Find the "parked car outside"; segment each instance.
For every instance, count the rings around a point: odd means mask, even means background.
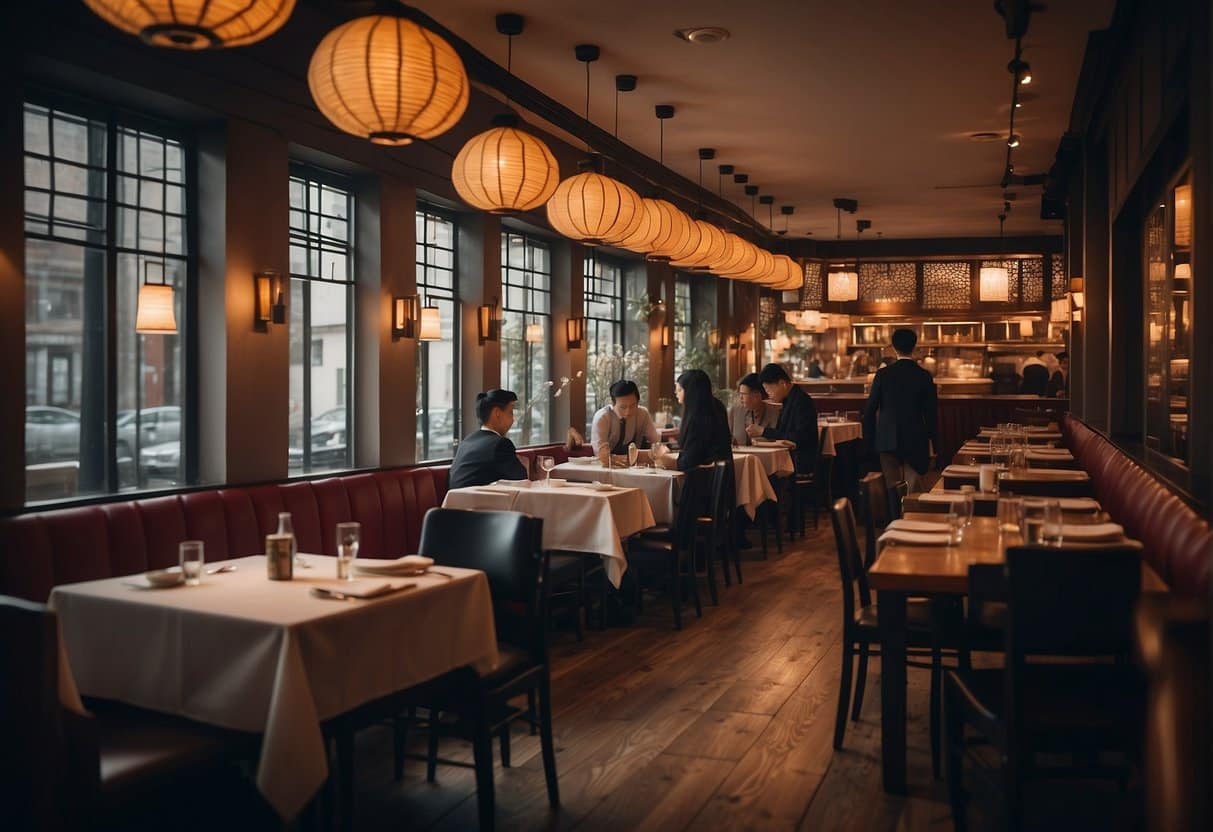
[[[80,413],[58,407],[34,405],[26,407],[25,428],[25,459],[27,465],[64,460],[77,460],[80,454]]]
[[[128,411],[117,419],[117,455],[119,459],[131,457],[137,444],[141,450],[140,455],[142,463],[142,449],[173,441],[179,442],[181,433],[180,407],[176,406],[159,406],[141,409],[138,416],[139,443],[135,441],[136,423],[136,411]]]

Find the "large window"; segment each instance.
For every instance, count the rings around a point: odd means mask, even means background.
[[[292,166],[290,177],[290,270],[289,469],[295,473],[347,468],[351,465],[351,393],[349,380],[352,376],[353,212],[353,197],[345,180],[334,174],[310,167]]]
[[[460,434],[459,389],[458,315],[456,273],[456,225],[451,217],[429,206],[423,206],[416,212],[416,272],[417,288],[423,305],[439,308],[442,340],[420,342],[417,366],[417,389],[419,393],[417,412],[417,460],[452,458]]]
[[[623,276],[621,266],[615,261],[594,255],[584,259],[584,306],[586,321],[586,341],[588,374],[586,411],[588,421],[599,408],[609,403],[609,385],[623,375]]]
[[[502,306],[501,346],[502,356],[501,377],[503,386],[514,391],[519,399],[516,421],[510,434],[516,443],[523,445],[541,443],[548,440],[550,419],[549,348],[551,341],[551,263],[549,246],[544,242],[520,233],[507,232],[502,234],[502,279],[504,298]]]
[[[187,403],[185,352],[192,252],[187,236],[189,195],[188,156],[181,137],[163,125],[82,105],[29,101],[24,110],[26,276],[26,498],[28,502],[181,484],[192,479],[182,412]],[[135,323],[139,287],[145,280],[172,286],[176,334],[136,334]]]
[[[693,319],[690,281],[686,277],[680,275],[675,279],[673,336],[675,352],[675,372],[679,373],[686,369],[687,356],[692,344]]]

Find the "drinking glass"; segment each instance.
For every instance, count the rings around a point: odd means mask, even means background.
[[[1043,541],[1043,532],[1045,509],[1047,501],[1040,499],[1024,499],[1024,542],[1028,545],[1040,545]]]
[[[628,464],[629,468],[635,467],[639,457],[639,450],[635,442],[631,442],[628,447],[627,454]]]
[[[1047,545],[1061,547],[1064,537],[1064,531],[1063,514],[1059,500],[1050,500],[1045,503],[1043,514],[1042,542]]]
[[[360,522],[344,522],[336,524],[337,546],[337,579],[349,581],[353,580],[353,562],[357,556],[360,543]]]
[[[554,457],[548,456],[543,456],[539,457],[539,466],[545,473],[545,486],[550,487],[551,472],[554,468],[556,463]]]
[[[179,543],[179,564],[187,586],[199,586],[204,564],[204,542],[197,540],[190,540]]]
[[[975,500],[976,488],[972,485],[962,485],[960,489],[962,501],[965,513],[965,527],[971,526],[975,512]]]
[[[965,515],[966,511],[963,499],[951,500],[947,519],[949,532],[949,546],[957,545],[962,541],[965,527]]]
[[[1028,468],[1026,450],[1022,445],[1016,445],[1009,454],[1009,469],[1012,471],[1024,471]]]
[[[1023,526],[1023,502],[1022,498],[1000,496],[998,500],[997,509],[998,526],[1000,537],[1006,538],[1011,535],[1019,535]]]

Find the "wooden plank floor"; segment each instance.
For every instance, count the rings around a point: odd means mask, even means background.
[[[861,721],[849,724],[844,751],[833,752],[832,737],[840,664],[841,600],[831,531],[825,526],[764,562],[752,551],[743,566],[745,584],[722,589],[719,607],[705,606],[703,619],[684,615],[684,631],[672,630],[668,602],[654,597],[636,626],[588,633],[581,644],[561,633],[554,644],[553,685],[561,808],[548,808],[537,740],[518,729],[513,740],[513,768],[496,768],[498,826],[502,829],[653,830],[706,829],[946,829],[952,826],[942,786],[931,780],[926,725],[927,673],[910,670],[910,797],[886,797],[879,783],[879,661],[872,662]],[[358,829],[463,830],[476,827],[475,784],[470,770],[442,766],[436,784],[425,783],[423,763],[409,762],[403,782],[392,781],[389,731],[371,730],[360,734],[358,748]],[[449,740],[442,754],[470,760],[466,745]]]

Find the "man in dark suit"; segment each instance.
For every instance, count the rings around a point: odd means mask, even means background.
[[[778,364],[770,363],[763,368],[759,376],[762,386],[770,399],[782,406],[776,426],[764,428],[760,425],[748,425],[746,431],[749,436],[775,440],[780,439],[795,442],[797,447],[792,453],[797,473],[813,473],[816,465],[818,434],[817,412],[811,397],[802,389],[793,383],[786,370]]]
[[[1024,363],[1022,370],[1022,381],[1020,393],[1024,395],[1034,395],[1044,397],[1047,393],[1050,376],[1047,366],[1042,359],[1044,351],[1038,351],[1035,356],[1030,356]]]
[[[917,342],[916,334],[910,329],[897,329],[891,338],[898,360],[876,372],[864,414],[864,437],[878,455],[886,483],[891,487],[904,479],[912,493],[921,491],[921,476],[927,472],[930,455],[930,445],[937,433],[937,393],[933,377],[915,362],[912,354]]]
[[[499,480],[528,480],[527,470],[517,458],[515,445],[506,435],[513,425],[516,396],[512,391],[495,389],[477,395],[476,413],[482,427],[461,442],[454,458],[449,475],[449,488],[457,488],[490,484]]]

